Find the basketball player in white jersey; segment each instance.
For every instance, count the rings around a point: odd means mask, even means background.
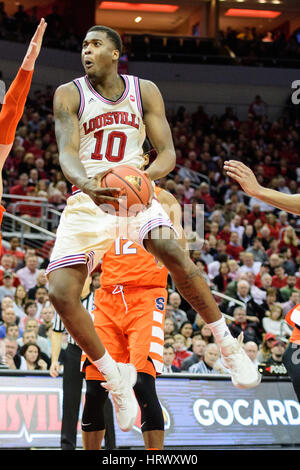
[[[107,380],[117,412],[120,428],[126,430],[133,425],[136,402],[131,398],[135,375],[129,365],[116,365],[103,346],[94,330],[92,321],[80,302],[80,294],[89,271],[96,265],[118,235],[118,217],[106,214],[99,206],[116,201],[121,191],[117,188],[100,188],[102,173],[116,165],[127,164],[139,167],[144,164],[142,146],[146,133],[158,156],[145,172],[152,181],[166,176],[175,166],[176,158],[170,129],[165,114],[163,99],[156,85],[149,81],[118,74],[118,62],[122,49],[121,39],[116,31],[103,26],[95,26],[88,31],[82,45],[82,64],[87,75],[57,88],[54,99],[55,126],[61,167],[66,177],[74,186],[74,193],[68,200],[67,206],[62,215],[48,269],[50,298],[68,331]],[[180,293],[209,325],[221,350],[224,361],[231,372],[234,385],[244,388],[254,387],[260,382],[260,375],[254,367],[238,341],[232,337],[208,287],[199,270],[190,259],[189,254],[180,247],[170,220],[155,198],[150,207],[135,217],[128,218],[128,238],[141,244],[163,264],[167,267]]]

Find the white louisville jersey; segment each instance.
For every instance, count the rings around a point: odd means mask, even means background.
[[[117,165],[128,164],[140,168],[144,165],[143,151],[142,146],[146,136],[144,123],[141,96],[138,78],[130,75],[121,75],[124,81],[125,88],[121,97],[116,101],[112,101],[105,98],[94,89],[87,76],[81,77],[73,81],[77,87],[80,94],[80,103],[78,114],[80,129],[80,149],[79,153],[80,159],[86,170],[88,177],[92,177]]]

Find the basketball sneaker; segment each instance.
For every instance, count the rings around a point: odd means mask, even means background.
[[[245,352],[242,345],[243,341],[243,333],[241,333],[237,340],[230,335],[226,336],[222,341],[220,345],[222,361],[230,373],[233,385],[238,388],[247,389],[256,387],[261,382],[261,375],[253,363]]]
[[[116,418],[120,428],[122,431],[126,432],[130,431],[137,418],[138,410],[138,404],[133,389],[137,379],[137,373],[135,368],[132,364],[116,363],[120,375],[106,382],[101,384],[107,391],[109,391],[113,402],[116,413]]]

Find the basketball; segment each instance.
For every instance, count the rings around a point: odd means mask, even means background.
[[[151,200],[152,190],[150,181],[142,171],[130,165],[121,165],[112,169],[107,173],[104,176],[101,181],[101,186],[105,188],[110,187],[122,189],[124,194],[120,197],[120,201],[116,205],[112,204],[117,212],[116,215],[127,216],[133,216],[145,208]]]

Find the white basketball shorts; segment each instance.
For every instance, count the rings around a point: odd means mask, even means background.
[[[100,261],[115,239],[119,237],[124,237],[143,246],[143,242],[149,232],[153,229],[162,226],[166,226],[174,229],[171,221],[157,199],[153,198],[151,206],[134,217],[120,217],[112,215],[106,213],[97,206],[87,194],[78,191],[69,197],[65,208],[62,214],[56,235],[56,239],[47,269],[46,274],[48,274],[54,270],[79,264],[87,264],[90,274]]]

